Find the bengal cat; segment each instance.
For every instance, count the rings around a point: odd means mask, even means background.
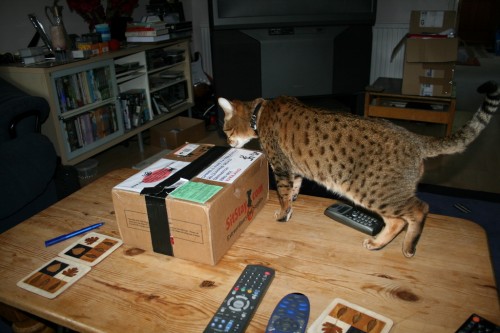
[[[258,138],[275,176],[281,210],[275,214],[278,221],[288,221],[292,214],[292,202],[297,198],[303,178],[311,180],[367,209],[382,215],[386,226],[376,237],[363,240],[363,246],[370,250],[380,249],[389,243],[407,226],[402,252],[407,257],[413,257],[429,206],[416,197],[416,187],[424,171],[423,162],[425,158],[446,154],[452,154],[464,151],[469,143],[473,141],[485,127],[498,107],[500,98],[500,90],[495,82],[487,82],[478,88],[478,92],[486,94],[484,102],[469,122],[452,135],[442,138],[419,135],[409,131],[386,120],[363,117],[306,106],[293,97],[279,97],[273,100],[257,99],[245,102],[220,98],[218,102],[224,112],[224,129],[231,147],[242,147],[252,139]]]

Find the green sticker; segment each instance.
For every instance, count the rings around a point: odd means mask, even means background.
[[[213,185],[197,182],[187,182],[187,183],[179,187],[168,195],[176,198],[195,202],[203,204],[211,198],[223,188],[222,186]]]

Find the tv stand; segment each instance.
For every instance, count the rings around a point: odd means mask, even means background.
[[[274,0],[253,3],[251,8],[242,0],[229,1],[211,0],[211,30],[214,85],[217,95],[232,99],[247,100],[259,97],[272,98],[282,95],[288,95],[297,97],[335,95],[354,95],[364,91],[364,87],[369,84],[371,57],[372,29],[375,19],[375,4],[368,0],[355,0],[344,7],[334,0],[328,2],[317,0],[311,0],[306,4],[302,1],[290,1],[289,6],[278,13],[272,9],[278,4]]]

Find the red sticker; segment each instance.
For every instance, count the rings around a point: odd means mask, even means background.
[[[172,172],[172,169],[168,168],[164,168],[150,172],[148,172],[144,175],[143,182],[146,183],[151,183],[160,181],[168,177],[169,177]]]

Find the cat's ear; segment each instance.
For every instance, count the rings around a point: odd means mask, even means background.
[[[254,108],[259,104],[261,104],[266,100],[262,98],[255,98],[257,99],[253,100],[253,108]]]
[[[224,98],[220,97],[219,99],[218,97],[218,103],[223,110],[225,114],[225,119],[226,117],[228,119],[232,117],[234,111],[233,106],[231,103],[231,102]]]

